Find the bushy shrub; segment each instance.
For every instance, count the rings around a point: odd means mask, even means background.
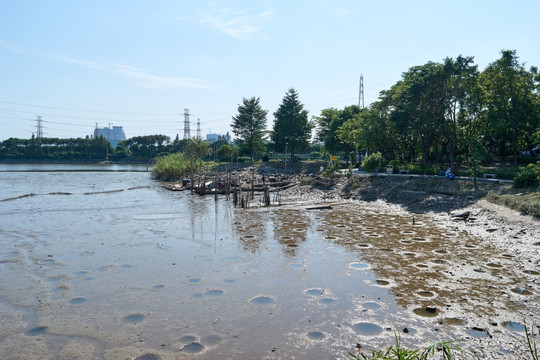
[[[526,167],[521,167],[518,174],[515,179],[513,184],[515,188],[522,188],[529,187],[538,186],[540,181],[540,161],[535,164],[530,164]]]
[[[380,152],[376,152],[364,158],[362,165],[363,170],[370,172],[375,172],[376,169],[382,170],[383,168],[383,162],[382,155]],[[385,166],[384,169],[386,168]]]
[[[175,153],[159,158],[154,167],[152,171],[152,175],[154,178],[166,181],[171,181],[180,179],[190,172],[190,163],[188,159],[181,153]]]

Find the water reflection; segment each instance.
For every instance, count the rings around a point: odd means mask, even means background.
[[[310,219],[303,210],[287,210],[282,212],[278,211],[272,211],[273,233],[273,238],[279,243],[286,254],[293,257],[295,256],[300,245],[306,242],[307,232],[310,225]]]

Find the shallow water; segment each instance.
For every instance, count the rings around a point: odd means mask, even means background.
[[[187,193],[164,191],[143,171],[96,171],[95,167],[70,166],[67,172],[59,166],[32,171],[32,165],[16,166],[16,171],[9,171],[10,165],[2,165],[0,173],[0,314],[0,358],[111,359],[172,359],[197,356],[201,358],[343,358],[360,342],[365,347],[391,344],[394,329],[408,329],[401,336],[409,344],[468,335],[478,337],[465,317],[482,319],[498,316],[498,308],[512,312],[523,309],[526,296],[533,316],[538,317],[537,292],[531,285],[535,269],[513,270],[512,260],[463,233],[440,230],[424,217],[397,212],[372,204],[335,206],[333,210],[309,211],[294,205],[266,209],[236,210],[224,199],[192,197]],[[456,281],[453,274],[465,268],[467,276]],[[513,323],[500,329],[509,332],[521,324]],[[461,300],[472,296],[484,300],[479,303]],[[524,318],[505,318],[508,323]]]

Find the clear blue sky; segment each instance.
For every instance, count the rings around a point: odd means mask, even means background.
[[[123,126],[127,136],[159,134],[183,138],[184,108],[189,109],[191,116],[191,135],[196,135],[196,122],[199,117],[203,138],[207,132],[224,133],[230,130],[231,118],[244,97],[260,97],[263,108],[268,110],[268,128],[273,125],[273,115],[289,88],[295,87],[310,116],[318,116],[323,108],[339,108],[358,103],[359,77],[363,73],[366,105],[376,101],[380,92],[395,84],[410,67],[461,55],[474,57],[481,70],[500,57],[501,49],[515,49],[523,64],[540,66],[540,0],[459,0],[449,1],[427,0],[364,1],[312,0],[265,1],[97,0],[0,0],[0,141],[12,137],[29,138],[36,129],[36,114],[44,119],[44,137],[83,137],[92,133],[96,123],[101,127],[112,125]]]

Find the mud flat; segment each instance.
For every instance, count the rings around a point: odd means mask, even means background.
[[[537,334],[540,326],[540,220],[505,207],[491,203],[484,198],[488,191],[507,192],[510,185],[493,182],[482,183],[473,189],[473,182],[440,178],[368,176],[362,176],[336,178],[336,185],[327,191],[308,181],[305,185],[287,191],[290,196],[322,205],[328,202],[363,208],[373,206],[377,209],[367,222],[376,225],[363,228],[365,242],[354,246],[361,246],[372,268],[380,278],[375,280],[379,284],[389,288],[401,306],[431,324],[434,334],[444,327],[457,328],[456,338],[464,339],[464,345],[473,347],[479,354],[491,359],[516,358],[516,354],[526,354],[525,324]],[[351,219],[343,218],[332,226],[350,226]],[[383,237],[377,230],[381,227],[387,229]],[[365,218],[356,222],[366,223]]]

